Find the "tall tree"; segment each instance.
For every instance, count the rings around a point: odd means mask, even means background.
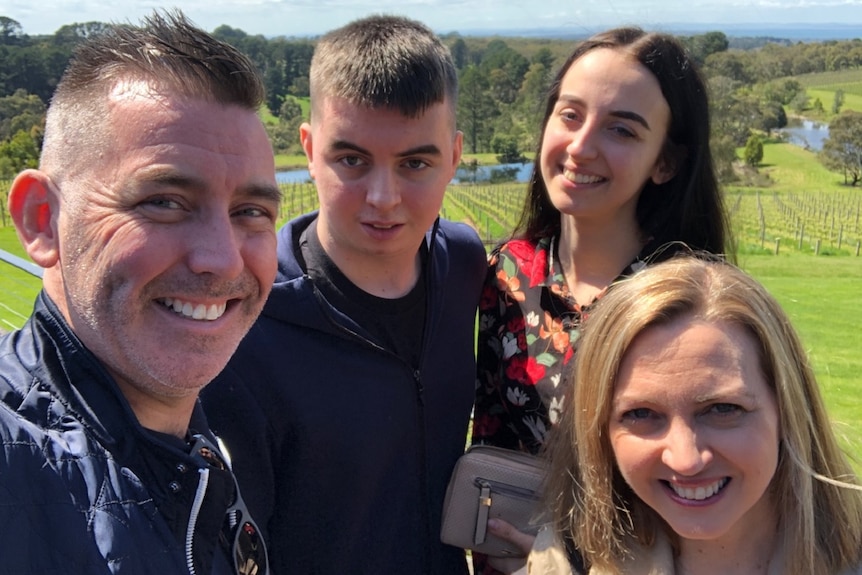
[[[40,98],[23,90],[19,90],[10,96],[0,97],[0,141],[9,139],[19,131],[29,132],[34,127],[41,128],[44,124],[46,107]]]
[[[457,121],[459,128],[463,131],[467,150],[471,153],[478,153],[488,149],[492,135],[492,120],[499,113],[494,100],[490,95],[488,79],[476,65],[470,65],[463,70],[460,80],[460,92],[458,100]]]
[[[487,78],[490,85],[491,92],[496,100],[503,104],[510,104],[514,102],[517,96],[525,75],[529,67],[529,61],[522,55],[510,47],[503,40],[495,39],[490,42],[486,48],[480,68],[481,72]]]
[[[23,31],[20,23],[13,19],[5,16],[0,16],[0,44],[7,45],[17,45],[21,40],[23,35]]]
[[[713,31],[683,39],[691,54],[693,59],[700,65],[704,63],[707,57],[713,54],[727,51],[729,46],[729,41],[727,37],[723,32],[717,31]]]
[[[835,91],[834,96],[832,108],[832,114],[839,114],[844,103],[844,92],[841,88]]]
[[[522,137],[519,143],[521,150],[532,150],[536,148],[546,95],[551,79],[552,66],[536,60],[530,67],[524,76],[513,110],[511,122],[521,128]]]
[[[83,40],[91,36],[102,33],[108,28],[108,24],[97,21],[91,21],[83,23],[75,23],[61,26],[55,33],[53,37],[53,41],[55,45],[64,47],[71,49]]]
[[[467,64],[468,53],[469,51],[466,42],[459,36],[451,46],[450,49],[453,59],[455,65],[458,70],[462,70]]]
[[[829,124],[829,137],[824,140],[823,147],[820,157],[825,166],[831,170],[844,172],[845,182],[854,187],[862,178],[862,113],[848,110],[835,117]]]
[[[763,142],[760,136],[756,135],[749,136],[749,138],[744,149],[744,161],[748,166],[755,167],[759,165],[763,159],[764,152],[763,149]]]
[[[28,132],[22,130],[18,132],[10,139],[0,143],[0,173],[0,177],[7,178],[12,177],[18,172],[24,169],[38,167],[39,151],[36,141]]]

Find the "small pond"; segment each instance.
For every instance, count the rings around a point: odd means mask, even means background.
[[[805,119],[798,121],[792,121],[785,127],[779,131],[787,135],[788,142],[813,151],[820,151],[823,146],[823,142],[829,135],[828,124]]]
[[[451,183],[466,183],[473,182],[477,183],[516,182],[527,182],[530,177],[533,165],[530,161],[523,164],[519,163],[472,167],[463,165],[458,169]],[[306,168],[299,169],[285,170],[276,172],[276,179],[278,183],[303,183],[312,181]]]

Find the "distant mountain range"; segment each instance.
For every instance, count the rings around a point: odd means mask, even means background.
[[[693,35],[711,31],[722,31],[729,37],[765,37],[801,41],[848,40],[862,37],[862,27],[858,24],[847,24],[833,23],[823,24],[781,23],[775,24],[761,23],[672,23],[660,26],[643,26],[648,29],[657,29],[679,35]],[[535,28],[488,30],[459,30],[458,33],[463,36],[497,36],[566,39],[584,38],[593,32],[597,32],[613,26],[597,26],[593,31],[580,26],[575,30],[568,28]]]

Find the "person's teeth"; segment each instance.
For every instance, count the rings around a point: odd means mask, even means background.
[[[224,303],[220,305],[212,304],[207,311],[207,319],[211,320],[220,318],[224,312],[228,305]]]
[[[588,175],[565,170],[564,175],[567,179],[575,183],[584,184],[596,183],[603,180],[603,178],[599,176],[592,176]]]
[[[207,320],[212,321],[218,319],[225,313],[226,307],[226,303],[206,305],[202,304],[193,305],[191,303],[172,298],[164,298],[162,301],[165,306],[177,313],[189,318],[197,320]]]
[[[207,315],[207,310],[206,306],[202,304],[198,304],[198,305],[194,307],[192,315],[193,319],[205,319]]]
[[[700,501],[711,497],[720,491],[727,483],[727,478],[723,478],[710,485],[694,488],[682,487],[670,482],[669,483],[671,487],[677,495],[685,499]]]

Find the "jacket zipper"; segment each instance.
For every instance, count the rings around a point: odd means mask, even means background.
[[[193,553],[193,538],[199,513],[201,509],[208,485],[209,475],[209,468],[199,468],[200,479],[190,513],[186,536],[185,549],[187,565],[190,575],[196,575]]]
[[[420,448],[420,469],[422,516],[424,530],[426,534],[426,541],[431,541],[434,536],[431,530],[427,472],[427,433],[425,421],[424,400],[424,387],[422,382],[420,369],[415,369],[405,360],[390,350],[347,328],[331,316],[328,309],[330,305],[325,299],[307,273],[303,273],[306,280],[311,282],[314,295],[329,322],[339,330],[348,334],[363,342],[368,346],[392,356],[409,368],[416,387],[419,418]],[[428,314],[430,291],[428,287],[433,283],[431,276],[433,270],[432,255],[440,222],[439,215],[433,224],[427,260],[426,295],[426,332],[428,328]],[[424,573],[430,573],[431,567],[430,563],[431,551],[426,543],[423,548],[425,554],[424,567]],[[419,365],[422,365],[427,337],[427,333],[423,335],[423,344],[419,359]]]
[[[492,492],[517,498],[529,500],[538,500],[539,498],[537,491],[526,488],[480,477],[476,477],[473,484],[480,488],[487,488]]]

